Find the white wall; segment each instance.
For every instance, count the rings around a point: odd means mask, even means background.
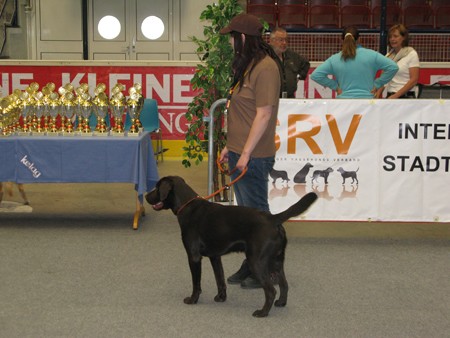
[[[18,0],[18,27],[8,28],[6,45],[4,49],[3,56],[13,59],[55,60],[83,60],[82,11],[82,0]],[[200,14],[208,5],[213,4],[215,0],[167,0],[169,7],[167,20],[169,34],[166,43],[162,43],[147,41],[141,47],[146,51],[138,56],[128,55],[126,59],[136,59],[140,60],[147,59],[156,60],[160,59],[160,55],[164,55],[163,60],[197,60],[195,53],[196,46],[190,40],[191,36],[201,37],[203,33],[203,23],[199,19]],[[93,2],[97,1],[111,3],[115,1],[127,3],[134,0],[89,0],[89,15],[92,15]],[[131,13],[126,19],[132,23],[140,15]],[[150,3],[161,4],[161,0],[145,0]],[[102,43],[89,38],[90,48],[93,48],[92,43]],[[88,20],[91,34],[93,27],[92,20]],[[239,1],[244,9],[246,1]],[[115,59],[115,53],[110,53],[110,58]],[[127,41],[123,41],[125,46],[130,43]],[[152,52],[147,52],[149,48]]]

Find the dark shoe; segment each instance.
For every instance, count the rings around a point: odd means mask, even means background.
[[[258,280],[252,275],[251,275],[241,282],[241,287],[245,289],[255,289],[262,288],[262,286]]]
[[[227,282],[230,284],[239,284],[245,280],[251,273],[247,263],[246,260],[244,260],[239,270],[235,273],[229,277],[228,276]]]

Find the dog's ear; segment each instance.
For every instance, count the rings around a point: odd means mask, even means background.
[[[162,180],[158,188],[160,201],[162,201],[166,200],[169,194],[172,190],[173,188],[173,184],[172,180],[167,179],[163,179],[165,180]]]

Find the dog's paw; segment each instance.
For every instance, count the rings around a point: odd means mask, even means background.
[[[218,294],[214,297],[214,301],[217,302],[225,302],[227,297],[226,292],[222,292]]]
[[[187,297],[184,299],[184,303],[187,304],[191,305],[192,304],[196,304],[198,301],[198,297],[194,297],[190,296],[192,297]]]
[[[282,307],[286,306],[287,302],[286,301],[278,300],[274,302],[274,305],[277,307]]]
[[[263,317],[267,317],[268,315],[268,313],[262,310],[256,310],[253,314],[254,317],[262,318]]]

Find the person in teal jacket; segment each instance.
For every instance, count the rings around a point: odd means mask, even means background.
[[[390,81],[398,71],[398,67],[396,63],[383,55],[373,50],[364,48],[357,44],[359,33],[356,27],[351,26],[344,29],[342,34],[343,42],[342,47],[342,51],[329,57],[326,61],[315,69],[311,75],[311,79],[321,85],[335,90],[337,94],[337,98],[373,98],[378,89],[382,87]],[[376,79],[376,75],[382,69],[381,75]],[[328,78],[329,75],[333,75],[333,79]]]

